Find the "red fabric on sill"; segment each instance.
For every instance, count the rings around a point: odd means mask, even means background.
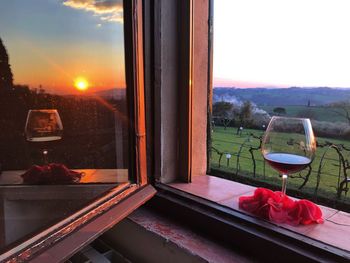
[[[33,184],[62,184],[75,183],[79,182],[84,173],[75,172],[69,169],[64,165],[62,164],[51,163],[51,164],[40,166],[34,165],[28,170],[23,174],[21,175],[24,183]]]
[[[307,200],[301,200],[295,201],[278,191],[274,192],[265,188],[257,188],[255,191],[253,196],[243,196],[239,198],[239,208],[249,212],[265,219],[267,219],[277,223],[287,223],[293,225],[300,225],[298,224],[306,225],[314,223],[323,223],[322,212],[318,206],[312,202]]]

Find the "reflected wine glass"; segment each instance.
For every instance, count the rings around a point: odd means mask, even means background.
[[[288,175],[299,172],[309,165],[310,165],[314,158],[316,147],[316,143],[310,119],[300,118],[278,117],[274,116],[271,120],[265,132],[262,144],[262,153],[264,158],[270,166],[279,172],[282,176],[282,195],[286,195],[286,187]]]
[[[42,109],[38,110],[29,110],[27,117],[25,128],[25,134],[26,140],[30,142],[41,143],[56,141],[62,139],[63,131],[63,127],[61,119],[56,109]],[[42,151],[44,162],[47,163],[48,150],[44,148]]]

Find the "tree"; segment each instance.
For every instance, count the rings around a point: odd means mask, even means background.
[[[220,102],[216,102],[213,106],[213,117],[215,118],[219,118],[224,126],[225,128],[225,130],[230,123],[231,123],[234,118],[235,112],[235,108],[233,104],[229,102],[222,101]]]
[[[9,58],[5,47],[0,37],[0,92],[8,92],[12,90],[13,86],[13,76],[9,62]]]
[[[229,102],[221,101],[222,102],[217,102],[213,104],[213,116],[216,117],[227,118],[232,116],[229,115],[231,115],[233,107],[233,104]]]
[[[240,109],[238,116],[240,125],[239,126],[237,130],[237,133],[238,135],[240,131],[240,127],[242,127],[250,121],[252,116],[253,109],[252,105],[250,101],[245,101]]]
[[[282,107],[277,107],[273,109],[273,112],[277,114],[278,115],[285,115],[286,113],[286,109]]]
[[[252,113],[252,105],[250,101],[245,101],[242,106],[239,113],[239,119],[241,124],[243,124],[251,119]]]

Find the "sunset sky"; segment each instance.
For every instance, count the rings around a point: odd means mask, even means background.
[[[344,0],[214,0],[214,86],[241,87],[287,87],[291,86],[310,87],[326,86],[331,87],[350,87],[350,36],[349,32],[350,22],[350,0]]]
[[[321,86],[338,87],[350,87],[350,36],[348,28],[350,24],[350,0],[214,0],[214,86],[257,87],[287,87],[292,86],[315,87]],[[62,94],[78,92],[73,86],[77,78],[85,78],[89,84],[89,91],[95,91],[125,86],[122,11],[122,0],[9,0],[0,2],[0,36],[8,51],[16,84],[26,84],[33,88],[41,86],[48,91]]]
[[[37,88],[40,84],[46,90],[60,94],[67,94],[79,92],[74,88],[74,83],[79,77],[88,80],[90,91],[94,91],[125,87],[124,66],[123,19],[122,0],[103,0],[99,1],[91,0],[11,0],[9,1],[0,1],[0,36],[8,51],[14,77],[15,84],[26,84],[33,88]]]

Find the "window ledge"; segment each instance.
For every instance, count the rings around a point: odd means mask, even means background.
[[[79,182],[80,185],[85,184],[108,183],[124,183],[128,182],[128,169],[83,169],[73,171],[82,172],[84,175]],[[16,170],[14,171],[3,171],[0,174],[0,185],[3,186],[24,185],[21,175],[26,171],[22,170]]]
[[[171,183],[167,185],[179,190],[206,199],[215,203],[234,210],[246,215],[251,215],[247,212],[243,211],[238,208],[238,198],[241,196],[252,195],[256,187],[254,187],[212,176],[206,175],[208,176],[196,176],[192,177],[192,183]],[[345,250],[349,257],[350,245],[348,238],[350,235],[350,214],[323,206],[320,206],[325,220],[324,224],[316,224],[304,226],[292,226],[285,224],[278,224],[267,222],[270,224],[307,237],[334,247]]]

